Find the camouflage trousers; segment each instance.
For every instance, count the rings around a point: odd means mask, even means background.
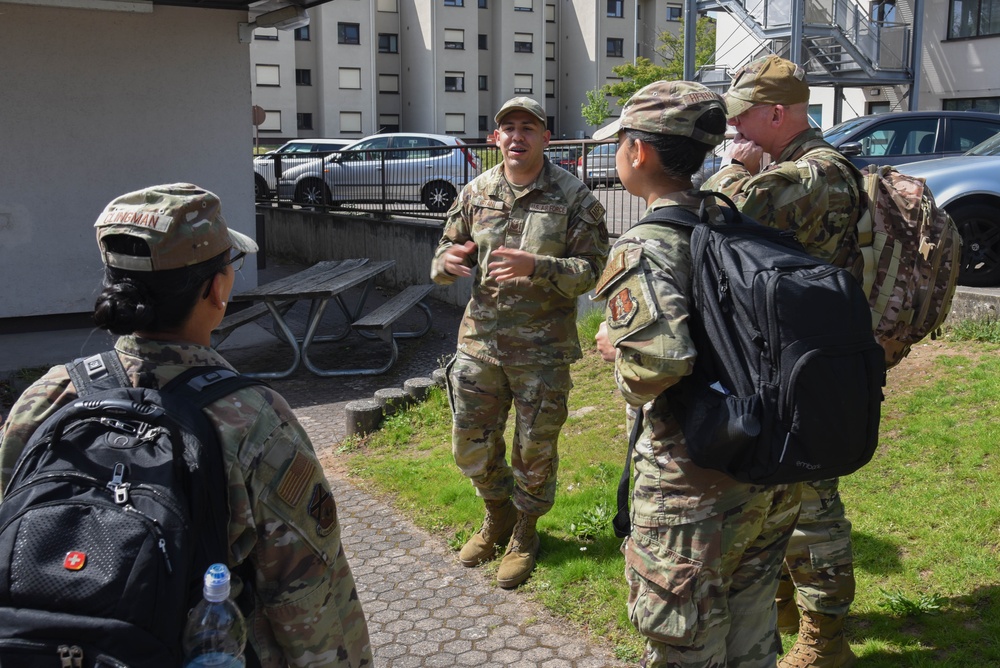
[[[851,537],[851,524],[845,515],[845,509],[839,495],[839,478],[803,484],[801,512],[786,553],[782,579],[790,578],[795,587],[799,607],[809,611],[839,617],[846,615],[855,597],[855,583]]]
[[[797,517],[800,490],[798,485],[767,487],[740,506],[698,522],[654,528],[634,527],[624,546],[626,578],[630,587],[628,609],[631,622],[646,639],[645,667],[681,668],[774,668],[781,645],[777,634],[775,597],[782,560]]]
[[[502,366],[489,363],[459,352],[447,368],[448,394],[453,416],[453,432],[452,449],[456,464],[465,476],[469,478],[481,497],[488,500],[500,500],[512,497],[517,510],[530,515],[544,515],[554,504],[558,463],[557,441],[560,431],[567,417],[567,400],[572,384],[568,365],[552,366]],[[505,431],[511,405],[515,408],[515,423],[511,446],[510,466],[506,460]]]

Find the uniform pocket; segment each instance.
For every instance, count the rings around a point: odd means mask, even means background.
[[[626,568],[626,578],[630,587],[628,606],[630,620],[638,631],[645,637],[667,644],[689,646],[695,645],[700,635],[699,620],[698,584],[702,568],[700,563],[660,546],[638,542],[633,537],[628,540],[624,548]]]

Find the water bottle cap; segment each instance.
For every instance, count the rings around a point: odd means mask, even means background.
[[[204,585],[203,594],[206,600],[213,602],[219,602],[228,598],[230,593],[230,573],[225,564],[217,563],[210,566],[206,572],[204,578]]]

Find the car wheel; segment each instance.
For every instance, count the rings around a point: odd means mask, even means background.
[[[982,204],[968,204],[954,208],[949,212],[956,224],[963,241],[958,282],[962,285],[977,287],[987,287],[1000,283],[1000,210],[993,206]]]
[[[433,212],[445,212],[450,208],[456,197],[456,188],[446,181],[434,181],[425,186],[422,193],[422,201],[427,208]]]
[[[254,192],[256,200],[266,200],[271,198],[270,190],[266,181],[263,177],[258,174],[255,174],[255,190]]]
[[[304,180],[297,185],[294,198],[295,203],[302,205],[320,205],[331,202],[331,195],[326,185],[322,180],[313,178]]]

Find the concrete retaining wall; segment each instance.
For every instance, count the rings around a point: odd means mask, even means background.
[[[258,207],[257,212],[264,215],[264,245],[269,255],[286,258],[305,264],[312,264],[318,261],[365,257],[375,260],[396,260],[395,268],[379,276],[379,285],[400,290],[409,285],[430,283],[430,268],[433,255],[441,236],[442,223],[411,220],[381,220],[342,215],[266,207]],[[458,279],[452,286],[437,286],[430,295],[446,303],[461,307],[467,304],[471,291],[471,278]]]

